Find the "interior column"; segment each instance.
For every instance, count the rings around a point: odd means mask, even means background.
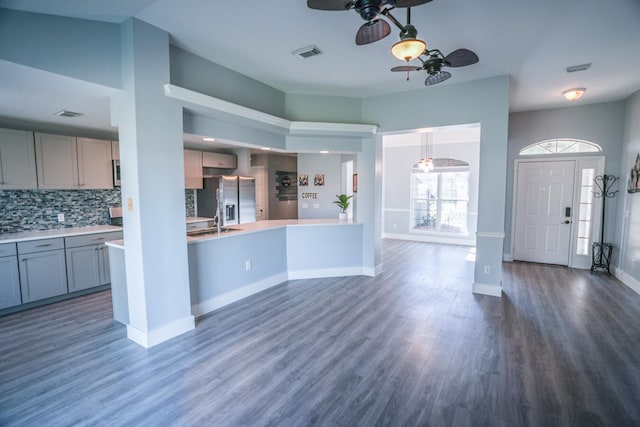
[[[128,337],[144,347],[151,347],[194,328],[194,319],[191,313],[186,236],[182,130],[182,108],[164,96],[163,85],[170,82],[169,36],[166,32],[136,19],[129,19],[121,25],[123,91],[112,100],[112,117],[119,130],[127,292],[129,313]]]

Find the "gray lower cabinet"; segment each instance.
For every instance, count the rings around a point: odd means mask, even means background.
[[[22,303],[27,303],[60,295],[67,293],[67,280],[65,260],[64,242],[62,238],[22,242],[18,243],[18,254]]]
[[[69,292],[73,292],[103,285],[110,283],[110,278],[108,252],[104,242],[111,240],[117,240],[122,238],[122,232],[109,232],[96,234],[77,236],[65,238],[67,271]]]
[[[0,309],[16,306],[21,304],[20,285],[18,267],[18,263],[15,244],[4,244],[0,246]]]

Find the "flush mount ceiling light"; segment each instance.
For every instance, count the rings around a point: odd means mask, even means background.
[[[215,138],[209,137],[203,137],[202,140],[208,142],[214,142],[215,140]]]
[[[573,101],[580,99],[586,90],[586,88],[572,88],[574,89],[570,89],[563,92],[563,95],[566,100]]]

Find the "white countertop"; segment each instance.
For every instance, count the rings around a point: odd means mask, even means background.
[[[0,234],[0,244],[43,239],[52,238],[68,237],[81,235],[120,231],[124,230],[121,226],[103,225],[93,226],[65,228],[46,230],[37,230],[12,233],[6,233]],[[187,217],[185,222],[190,223],[212,221],[214,218],[202,217]]]
[[[227,226],[233,231],[226,232],[219,234],[211,234],[196,236],[187,236],[187,242],[188,244],[206,241],[214,239],[219,239],[274,229],[291,226],[334,226],[357,225],[361,224],[352,220],[326,219],[288,219],[286,220],[271,220],[259,221],[244,224]],[[114,241],[106,242],[106,245],[117,248],[124,249],[124,240],[116,240]]]
[[[45,230],[27,231],[21,232],[0,234],[0,244],[43,239],[75,236],[80,235],[108,232],[122,231],[122,227],[109,225],[101,225],[99,226],[95,226],[79,227]]]

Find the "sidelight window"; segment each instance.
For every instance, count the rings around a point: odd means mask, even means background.
[[[578,220],[578,227],[576,247],[576,251],[577,255],[589,255],[590,240],[592,223],[593,189],[593,180],[595,172],[595,169],[591,168],[586,168],[582,170],[581,176],[580,193]]]

